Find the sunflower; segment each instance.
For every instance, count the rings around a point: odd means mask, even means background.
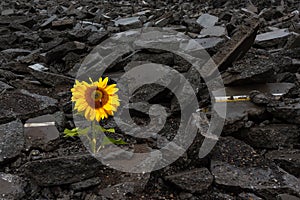
[[[118,95],[115,93],[119,90],[116,88],[116,84],[107,85],[108,79],[107,77],[104,79],[100,78],[99,81],[94,82],[90,79],[91,83],[90,84],[84,81],[80,82],[76,79],[74,87],[71,89],[72,95],[72,101],[76,103],[74,108],[79,112],[83,112],[86,119],[91,121],[95,120],[100,121],[101,119],[108,118],[108,116],[113,116],[115,111],[116,111],[118,106],[120,105]]]

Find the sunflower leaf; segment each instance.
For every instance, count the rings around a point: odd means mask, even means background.
[[[124,144],[128,144],[126,142],[121,139],[117,139],[117,140],[113,138],[109,137],[104,137],[102,142],[102,146],[104,146],[110,144],[122,144],[120,145]]]
[[[73,137],[78,136],[78,129],[80,128],[75,128],[71,130],[69,129],[65,129],[64,131],[64,135],[65,133],[64,137]]]
[[[115,129],[113,128],[106,129],[99,125],[96,125],[95,127],[98,131],[103,132],[111,133],[115,133]]]
[[[65,133],[64,137],[73,137],[81,135],[86,135],[88,133],[89,129],[89,127],[84,129],[75,128],[71,130],[67,129],[64,130],[64,135]]]

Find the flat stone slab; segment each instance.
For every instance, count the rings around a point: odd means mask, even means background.
[[[241,137],[249,144],[253,147],[257,148],[270,149],[276,149],[282,147],[291,147],[291,146],[299,144],[300,134],[300,126],[288,124],[269,124],[271,125],[259,126],[252,127],[249,129],[245,129],[240,132]]]
[[[194,169],[190,171],[183,172],[169,176],[165,177],[166,180],[179,187],[180,189],[194,193],[202,193],[206,191],[211,185],[213,181],[213,177],[207,168],[200,168],[198,169]]]
[[[18,120],[9,123],[0,125],[0,163],[6,160],[7,159],[11,159],[17,157],[21,152],[24,148],[25,138],[24,140],[23,124]]]
[[[30,162],[25,164],[24,169],[25,167],[25,173],[30,177],[35,180],[36,183],[41,186],[49,186],[69,184],[82,181],[102,174],[104,170],[110,170],[106,167],[104,165],[90,154],[86,154],[84,155],[80,155],[61,157],[50,159],[35,161]]]
[[[42,96],[37,94],[33,94],[25,90],[15,90],[11,91],[7,91],[0,96],[0,123],[3,123],[11,121],[17,118],[23,119],[27,119],[41,115],[45,114],[52,113],[57,110],[57,100],[51,98],[46,96]]]
[[[208,14],[204,14],[202,15],[197,19],[197,23],[203,27],[209,27],[214,26],[217,21],[218,23],[218,20],[219,18],[215,16]]]
[[[34,118],[32,118],[26,121],[24,130],[24,134],[26,141],[26,149],[35,148],[40,148],[46,151],[53,149],[54,141],[59,138],[60,134],[55,125],[55,119],[53,115],[45,115]]]
[[[275,199],[278,194],[286,193],[293,194],[300,194],[300,180],[294,176],[288,173],[264,158],[250,146],[242,141],[236,139],[232,137],[221,137],[211,153],[211,170],[216,184],[228,189],[241,188],[248,191],[268,199]]]
[[[24,195],[25,197],[25,192],[24,190],[26,185],[24,181],[18,176],[10,174],[8,174],[0,172],[0,199],[6,200],[7,199],[23,199]]]

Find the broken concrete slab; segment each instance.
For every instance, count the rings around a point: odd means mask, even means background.
[[[0,94],[4,91],[8,90],[13,89],[13,87],[1,81],[0,82]]]
[[[289,92],[295,85],[296,84],[290,83],[266,83],[264,84],[254,84],[244,85],[240,85],[225,87],[225,91],[227,96],[247,95],[249,95],[251,91],[256,90],[266,94],[272,95],[270,94],[277,95],[283,95]],[[213,96],[217,97],[221,95],[222,93],[221,89],[212,92]]]
[[[57,109],[57,100],[51,98],[46,96],[43,96],[31,93],[25,90],[15,90],[11,91],[7,91],[3,93],[0,97],[0,123],[3,123],[11,121],[17,118],[19,118],[23,120],[38,116],[43,114],[54,113]]]
[[[45,22],[40,25],[42,27],[46,27],[50,25],[53,21],[57,19],[57,15],[52,15],[54,16],[49,17]]]
[[[211,170],[216,184],[225,188],[229,188],[233,189],[238,187],[268,199],[274,199],[279,194],[286,193],[299,194],[300,190],[300,181],[296,177],[289,174],[280,168],[266,160],[261,156],[251,147],[243,142],[232,137],[224,137],[226,138],[221,138],[211,153]]]
[[[6,16],[13,15],[15,13],[14,9],[5,9],[7,10],[2,10],[1,13],[2,16]]]
[[[26,193],[25,192],[26,183],[21,177],[14,175],[1,172],[0,173],[0,191],[1,199],[23,199]]]
[[[36,161],[29,162],[24,165],[25,173],[30,177],[35,180],[36,183],[41,186],[49,186],[69,184],[82,181],[99,175],[101,178],[101,173],[105,170],[110,170],[106,166],[102,166],[104,165],[90,154],[85,155],[78,155],[62,157],[47,159]]]
[[[208,190],[208,188],[212,185],[213,179],[213,177],[207,168],[197,168],[199,169],[194,169],[189,171],[177,173],[177,174],[172,175],[164,177],[165,180],[170,182],[178,187],[182,190],[187,191],[193,193],[203,193]]]
[[[265,108],[257,106],[251,102],[247,101],[241,101],[237,102],[231,102],[227,103],[227,107],[225,125],[223,130],[224,134],[227,134],[232,133],[237,131],[241,128],[245,126],[248,121],[249,117],[259,118],[265,111]],[[215,110],[222,108],[224,103],[215,103],[214,108],[215,106]]]
[[[72,52],[81,51],[85,49],[86,47],[87,46],[83,43],[79,43],[81,42],[73,41],[75,42],[68,42],[58,46],[46,53],[45,58],[47,63],[50,63],[62,58],[68,53],[72,51]]]
[[[292,102],[283,102],[277,101],[279,102],[270,102],[272,103],[268,104],[267,111],[271,113],[274,117],[283,121],[288,122],[294,124],[300,124],[300,99],[294,99],[290,101]]]
[[[206,14],[202,14],[197,20],[197,23],[200,25],[205,28],[209,27],[214,26],[217,21],[218,23],[218,20],[219,18],[215,16],[205,13]]]
[[[259,47],[268,48],[272,47],[277,46],[277,47],[284,46],[288,38],[291,34],[288,30],[289,29],[280,29],[265,33],[264,33],[257,35],[255,41],[255,45],[258,45]]]
[[[119,26],[120,27],[122,31],[131,30],[129,29],[134,29],[142,27],[142,23],[139,18],[140,17],[131,17],[127,18],[122,18],[115,21],[115,26]]]
[[[240,131],[240,133],[238,137],[241,138],[253,147],[256,148],[272,149],[276,149],[286,147],[291,147],[298,144],[299,146],[300,136],[300,127],[296,125],[284,124],[268,124],[270,125],[259,126],[255,126],[248,129],[244,129]]]
[[[55,141],[59,138],[60,134],[55,125],[55,119],[53,115],[44,115],[34,118],[32,118],[26,121],[24,127],[24,133],[26,149],[35,148],[41,149],[45,151],[49,151],[53,149],[57,144],[55,144]]]
[[[36,79],[42,83],[46,85],[56,87],[54,86],[65,85],[72,85],[75,81],[74,79],[66,76],[53,73],[48,72],[44,72],[33,70],[32,69],[31,73],[34,77]]]
[[[210,26],[212,27],[208,27],[201,30],[200,34],[204,36],[220,37],[226,35],[226,31],[225,27],[219,26]]]
[[[265,154],[265,158],[270,160],[274,162],[280,167],[291,174],[299,178],[300,178],[300,174],[299,170],[300,166],[300,151],[296,149],[295,150],[287,149],[283,149],[279,150],[269,151],[269,152]]]
[[[52,21],[52,27],[62,29],[62,28],[64,29],[73,27],[76,21],[74,21],[76,20],[72,18],[70,19],[66,19],[54,21]]]
[[[24,136],[23,123],[22,125],[21,121],[17,120],[9,123],[0,125],[0,163],[8,159],[11,159],[17,157],[21,152],[24,148],[25,141]]]

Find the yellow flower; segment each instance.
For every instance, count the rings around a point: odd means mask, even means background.
[[[101,119],[108,118],[108,115],[113,116],[115,111],[116,111],[118,106],[120,105],[118,95],[115,93],[119,90],[116,88],[116,84],[107,85],[108,80],[107,76],[103,81],[101,77],[98,81],[94,82],[90,79],[91,83],[90,84],[84,81],[80,82],[77,79],[74,86],[71,90],[72,94],[72,101],[75,102],[75,109],[79,112],[83,112],[86,119],[91,121],[95,120],[100,121]]]

